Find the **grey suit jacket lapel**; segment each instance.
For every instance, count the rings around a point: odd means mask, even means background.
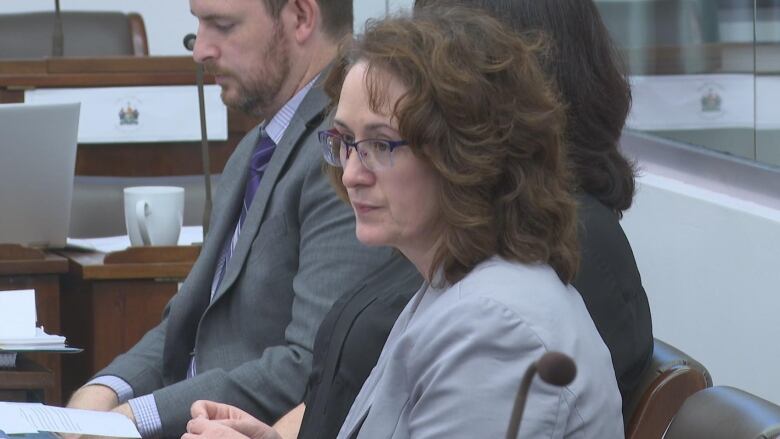
[[[253,242],[262,222],[270,197],[277,182],[281,175],[285,165],[310,129],[313,121],[318,123],[329,101],[320,86],[322,79],[322,74],[301,103],[293,117],[280,142],[276,147],[253,200],[241,231],[241,239],[239,239],[226,269],[225,275],[215,295],[214,302],[234,283],[243,266]],[[252,151],[246,158],[247,164]],[[244,187],[240,185],[242,195]],[[242,180],[247,179],[244,173]]]
[[[242,172],[231,175],[224,173],[220,176],[221,183],[219,187],[224,188],[226,196],[222,197],[222,202],[214,206],[212,227],[210,234],[214,238],[210,240],[208,250],[212,251],[220,258],[225,242],[233,233],[241,204],[244,196],[246,180],[248,176],[248,166],[241,166]],[[245,164],[249,163],[260,133],[260,129],[258,125],[238,146],[233,154],[239,163]]]

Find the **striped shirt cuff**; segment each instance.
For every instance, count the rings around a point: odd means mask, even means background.
[[[109,375],[105,375],[93,379],[84,385],[102,385],[111,389],[117,394],[119,404],[125,403],[134,396],[133,388],[125,381],[117,376]]]
[[[133,412],[138,430],[143,439],[156,438],[161,437],[162,429],[162,424],[156,402],[152,394],[148,394],[137,398],[130,399],[128,403]]]

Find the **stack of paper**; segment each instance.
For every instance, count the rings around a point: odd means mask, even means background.
[[[0,350],[20,351],[43,350],[54,350],[65,349],[66,337],[46,334],[43,327],[36,327],[36,318],[35,295],[34,290],[16,290],[12,291],[0,291]]]
[[[46,406],[42,404],[18,403],[10,403],[0,402],[0,429],[7,434],[28,434],[42,432],[50,432],[132,438],[141,438],[133,422],[128,418],[118,413],[70,409]]]
[[[37,327],[34,337],[14,338],[0,338],[0,350],[26,351],[31,350],[38,350],[66,348],[66,338],[58,335],[46,334],[43,327]]]

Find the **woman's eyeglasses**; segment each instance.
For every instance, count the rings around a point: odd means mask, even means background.
[[[373,171],[392,167],[393,163],[392,156],[392,151],[398,147],[408,145],[408,142],[404,140],[392,141],[380,139],[365,139],[358,141],[352,141],[345,139],[343,135],[334,129],[321,131],[318,134],[320,142],[326,162],[333,166],[340,167],[344,167],[351,154],[350,149],[354,149],[357,153],[358,158],[366,169]]]

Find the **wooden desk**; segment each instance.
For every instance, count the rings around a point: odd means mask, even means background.
[[[149,330],[160,323],[164,307],[178,289],[178,283],[187,276],[197,256],[198,248],[183,248],[181,252],[162,262],[156,262],[142,257],[134,262],[122,257],[124,253],[112,253],[107,257],[104,253],[60,252],[69,262],[69,273],[64,277],[61,301],[63,333],[72,345],[84,348],[83,354],[63,357],[63,367],[62,388],[65,395],[69,395],[88,380],[92,375],[107,365],[118,355],[128,350]]]
[[[68,261],[63,257],[17,246],[0,245],[0,290],[36,289],[36,305],[39,323],[43,325],[49,333],[61,334],[60,315],[60,276],[68,271]],[[53,377],[50,385],[45,392],[45,403],[57,405],[61,403],[62,394],[59,383],[61,374],[60,361],[60,355],[48,353],[28,354],[30,360],[49,370]],[[15,253],[5,251],[13,248]],[[1,376],[0,383],[6,383]]]
[[[27,354],[19,354],[16,367],[12,369],[0,369],[0,401],[29,402],[45,402],[51,404],[51,398],[49,394],[55,388],[59,389],[53,371],[37,363],[29,358]]]

